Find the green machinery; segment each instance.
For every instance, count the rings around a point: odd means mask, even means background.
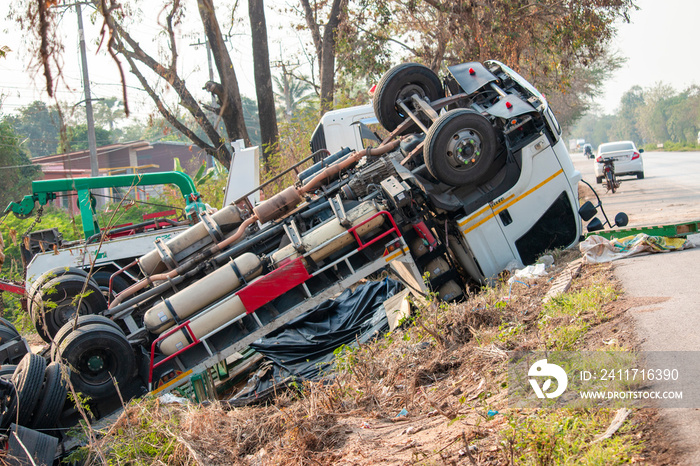
[[[589,233],[585,236],[596,235],[602,236],[608,239],[617,238],[623,238],[629,236],[633,236],[642,233],[652,236],[683,237],[700,232],[700,221],[692,221],[675,224],[650,226],[645,226],[632,228],[603,230]]]
[[[173,171],[132,175],[122,175],[68,179],[44,180],[32,182],[32,195],[27,195],[19,202],[11,202],[4,211],[3,215],[11,212],[20,217],[26,217],[32,214],[37,203],[43,206],[57,197],[57,193],[61,192],[76,191],[81,215],[84,234],[86,239],[100,232],[100,228],[95,213],[95,200],[91,193],[91,189],[126,187],[173,184],[178,187],[186,202],[185,214],[189,218],[195,217],[206,210],[205,204],[201,202],[201,196],[196,190],[194,183],[190,177],[185,173]]]

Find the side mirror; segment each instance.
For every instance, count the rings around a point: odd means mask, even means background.
[[[623,227],[627,225],[629,220],[627,215],[623,212],[619,212],[615,217],[615,226],[619,227]]]
[[[583,221],[588,221],[595,216],[597,212],[597,208],[589,201],[585,202],[578,210],[579,214]]]
[[[598,231],[603,229],[604,227],[602,222],[601,222],[597,217],[590,221],[590,222],[587,226],[587,230],[590,232]]]

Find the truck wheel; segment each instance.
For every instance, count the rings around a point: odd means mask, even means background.
[[[99,314],[107,309],[107,303],[98,286],[94,281],[90,280],[85,287],[86,295],[81,298],[76,298],[81,294],[86,278],[78,275],[67,274],[49,281],[43,285],[39,293],[35,295],[33,310],[31,316],[37,332],[48,344],[61,327],[67,323],[77,312],[81,315],[92,314]],[[79,302],[81,308],[77,308]]]
[[[14,331],[10,328],[0,325],[0,346],[20,338],[19,334]],[[0,354],[5,357],[0,358],[0,364],[4,365],[11,362],[16,362],[16,358],[20,356],[19,354],[13,355],[7,354],[10,352],[4,351]]]
[[[638,179],[644,179],[644,172],[639,172],[636,174],[637,178]]]
[[[128,382],[136,365],[134,353],[124,334],[108,325],[102,324],[89,324],[68,334],[61,343],[58,354],[71,371],[70,379],[76,391],[88,396],[94,400],[100,400],[114,396],[117,392],[113,380],[123,386]]]
[[[374,112],[378,120],[386,130],[392,131],[409,116],[395,103],[400,100],[406,101],[407,107],[413,111],[414,105],[409,99],[412,94],[417,94],[419,98],[427,98],[430,102],[444,97],[444,92],[439,78],[432,70],[423,65],[415,63],[406,63],[394,67],[385,73],[377,85],[373,99]],[[418,131],[417,126],[413,125],[402,134]]]
[[[0,367],[0,378],[2,378],[9,381],[12,377],[17,366],[16,365],[2,364]]]
[[[45,283],[61,276],[69,274],[87,277],[88,274],[83,269],[72,267],[56,267],[41,274],[37,279],[33,281],[27,293],[27,298],[30,312],[33,311],[31,307],[35,297]]]
[[[57,361],[56,357],[59,347],[66,336],[74,330],[74,324],[76,329],[92,324],[101,324],[109,326],[121,332],[121,329],[117,323],[106,317],[101,315],[84,315],[79,317],[75,323],[72,319],[63,326],[56,334],[53,339],[51,350],[51,357],[53,361]]]
[[[497,144],[495,132],[491,124],[486,118],[472,110],[466,109],[455,109],[444,114],[433,123],[426,137],[424,145],[424,160],[429,171],[436,179],[451,186],[476,185],[485,182],[491,166],[495,161]]]
[[[44,373],[46,366],[46,360],[37,354],[29,353],[20,361],[11,379],[15,386],[16,394],[15,401],[10,412],[9,420],[23,426],[27,426],[33,413],[43,386],[44,377]]]
[[[8,330],[12,333],[17,337],[21,336],[20,335],[15,326],[8,320],[4,318],[0,317],[0,329],[4,328]]]
[[[66,401],[68,390],[69,369],[61,363],[53,362],[46,367],[43,388],[41,395],[41,400],[36,408],[31,421],[31,428],[38,429],[48,429],[55,428]]]

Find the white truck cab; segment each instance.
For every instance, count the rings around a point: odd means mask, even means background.
[[[372,104],[367,104],[327,112],[323,115],[312,136],[310,144],[312,153],[324,149],[328,150],[331,155],[345,148],[356,150],[363,149],[370,140],[376,144],[381,141],[374,131],[378,129],[378,121],[374,113]]]

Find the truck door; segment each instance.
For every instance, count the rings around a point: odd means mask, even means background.
[[[492,278],[514,261],[517,267],[532,264],[545,250],[568,246],[576,241],[580,232],[580,221],[577,214],[577,196],[571,187],[577,185],[581,175],[567,165],[563,166],[546,137],[542,136],[531,144],[523,148],[521,176],[515,186],[495,200],[473,213],[458,221],[458,226],[476,262],[486,278]],[[563,144],[560,139],[556,150]],[[564,148],[563,155],[568,156]]]

